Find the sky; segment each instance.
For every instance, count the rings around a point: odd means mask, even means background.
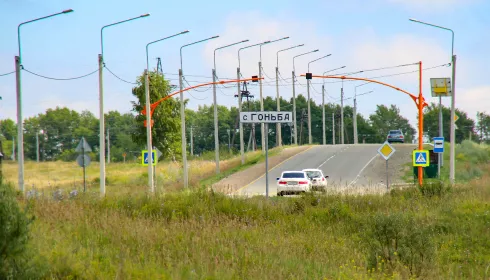
[[[151,16],[104,29],[104,58],[107,68],[123,80],[134,82],[146,67],[146,43],[187,30],[188,33],[149,46],[149,68],[156,69],[157,57],[161,58],[163,71],[173,84],[178,85],[179,53],[180,46],[218,35],[218,38],[184,48],[182,66],[186,81],[191,85],[211,81],[214,49],[226,45],[248,39],[248,42],[216,51],[217,76],[222,80],[237,78],[238,48],[288,36],[288,39],[261,46],[264,77],[263,96],[276,96],[275,77],[277,51],[301,44],[304,46],[279,53],[280,95],[288,101],[292,96],[291,78],[293,67],[293,56],[319,48],[318,52],[295,58],[295,67],[297,78],[296,93],[306,95],[306,79],[299,76],[309,69],[315,75],[343,66],[341,73],[411,64],[403,67],[359,73],[353,76],[368,78],[408,72],[413,73],[377,79],[418,95],[419,84],[418,61],[425,68],[437,67],[422,71],[422,91],[428,102],[438,102],[431,94],[430,78],[451,77],[451,66],[435,67],[451,62],[451,32],[408,21],[413,18],[453,29],[455,33],[454,52],[457,56],[456,79],[456,107],[468,113],[469,117],[475,119],[478,111],[490,112],[490,56],[487,51],[490,44],[490,0],[376,0],[246,1],[165,1],[149,0],[133,1],[125,0],[85,1],[63,0],[0,0],[0,75],[14,71],[14,56],[18,55],[17,28],[19,23],[69,9],[75,12],[21,26],[21,34],[23,67],[28,71],[49,77],[60,78],[76,77],[90,73],[98,68],[97,57],[100,52],[100,30],[102,26],[147,13]],[[58,106],[66,106],[76,111],[88,110],[99,117],[98,73],[80,79],[63,81],[46,79],[22,71],[22,102],[24,119]],[[374,112],[377,104],[396,104],[407,119],[416,127],[417,111],[413,101],[405,94],[380,85],[368,84],[357,88],[357,93],[374,92],[357,97],[358,112],[366,117]],[[130,112],[133,99],[131,90],[134,85],[120,80],[104,70],[104,111],[117,110],[123,113]],[[0,119],[10,118],[16,120],[15,74],[0,76]],[[352,106],[355,87],[363,83],[325,79],[326,102],[339,103],[341,88],[343,83],[345,99],[344,104]],[[241,72],[244,77],[258,76],[259,46],[240,51]],[[207,87],[186,93],[191,110],[213,102],[212,88]],[[235,86],[219,87],[217,95],[218,104],[229,106],[237,104]],[[321,88],[323,80],[317,79],[312,81],[310,96],[318,104],[322,102]],[[258,98],[260,88],[255,84],[248,89]],[[443,98],[443,104],[450,107],[450,98]],[[308,63],[327,54],[332,56]]]

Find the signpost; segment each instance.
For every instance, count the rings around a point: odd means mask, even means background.
[[[389,158],[394,154],[396,150],[390,143],[386,141],[378,150],[378,153],[385,159],[386,163],[386,181],[387,191],[389,188],[389,181],[388,162]]]
[[[280,111],[263,111],[261,112],[240,112],[240,123],[264,123],[265,139],[263,145],[265,145],[265,157],[266,191],[266,197],[269,197],[269,191],[268,168],[268,123],[291,123],[293,119],[292,118],[292,112]]]
[[[429,151],[427,150],[414,150],[412,156],[413,154],[413,166],[416,167],[420,166],[422,167],[426,167],[430,165],[429,155]]]
[[[438,153],[439,155],[438,160],[439,158],[438,169],[438,176],[440,179],[441,173],[441,160],[443,156],[444,150],[444,137],[434,137],[434,150],[433,148],[434,153]]]
[[[83,168],[83,176],[84,192],[86,192],[86,168],[90,163],[90,157],[84,153],[88,153],[92,151],[91,148],[83,137],[82,137],[75,151],[80,154],[77,158],[76,160],[79,166]]]
[[[142,165],[144,166],[148,166],[148,160],[149,162],[148,154],[149,156],[148,150],[142,150]],[[152,150],[152,165],[155,166],[156,166],[156,160],[157,156],[156,155],[157,151],[156,150]]]

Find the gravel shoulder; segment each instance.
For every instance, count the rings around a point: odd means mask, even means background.
[[[251,167],[233,174],[227,177],[212,185],[213,190],[229,194],[233,193],[244,186],[245,186],[257,179],[265,173],[265,162],[261,162],[256,164]],[[300,146],[298,147],[294,147],[286,148],[276,155],[269,158],[268,163],[268,168],[269,170],[273,168],[279,164],[293,157],[298,154],[307,150],[313,146]]]

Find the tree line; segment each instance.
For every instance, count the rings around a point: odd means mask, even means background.
[[[99,120],[89,111],[77,112],[65,107],[56,107],[24,120],[24,140],[25,158],[29,160],[37,160],[39,150],[39,160],[44,161],[62,160],[67,161],[75,160],[77,155],[75,148],[83,136],[92,148],[92,158],[98,161],[99,147]],[[145,101],[144,76],[138,76],[136,86],[131,90],[137,101],[131,103],[131,113],[110,112],[105,115],[107,144],[110,145],[110,161],[135,160],[146,146],[146,128],[143,123],[146,118],[142,113]],[[181,156],[181,140],[180,103],[178,98],[170,98],[163,102],[154,110],[152,118],[154,122],[152,130],[153,143],[162,153],[162,159],[178,160]],[[401,114],[397,105],[377,105],[375,112],[367,117],[357,114],[357,122],[359,143],[383,143],[389,130],[402,129],[408,143],[416,137],[415,130]],[[194,110],[186,109],[187,153],[198,156],[214,150],[214,115],[213,106],[203,105]],[[220,150],[233,153],[239,153],[238,108],[219,105],[218,109]],[[484,113],[479,113],[478,125],[461,110],[457,110],[458,117],[456,135],[456,143],[471,137],[476,141],[487,139],[490,123],[490,117]],[[332,144],[335,136],[335,143],[340,144],[341,129],[340,122],[341,109],[339,104],[329,103],[325,105],[326,127],[326,144]],[[296,98],[296,112],[298,144],[308,144],[307,99],[299,94]],[[14,120],[0,120],[0,135],[6,160],[10,157],[15,149],[14,143],[17,136],[17,129]],[[150,72],[150,98],[152,103],[170,94],[172,90],[170,83],[160,73]],[[322,106],[311,99],[311,112],[312,142],[318,144],[323,143],[322,126]],[[438,106],[432,104],[424,109],[424,130],[430,138],[438,136]],[[246,150],[261,147],[261,134],[260,125],[244,124],[244,144]],[[344,105],[344,144],[354,144],[353,119],[353,107]],[[292,127],[288,124],[282,124],[281,135],[283,143],[287,145],[294,143]],[[257,111],[260,106],[259,100],[243,100],[242,111]],[[443,106],[444,136],[449,141],[449,123],[450,109]],[[266,97],[264,101],[264,111],[276,111],[276,98]],[[269,128],[269,147],[276,146],[276,126],[272,124]],[[292,98],[288,100],[280,98],[281,110],[292,111]]]

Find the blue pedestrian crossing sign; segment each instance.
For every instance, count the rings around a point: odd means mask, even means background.
[[[434,153],[443,153],[444,151],[444,137],[434,137],[434,150],[433,148]]]
[[[144,166],[148,166],[149,158],[148,156],[149,154],[148,150],[142,150],[142,165]],[[157,161],[156,150],[153,150],[152,153],[152,166],[156,166]]]
[[[429,151],[427,150],[414,150],[413,153],[413,166],[420,166],[425,167],[429,166],[430,162],[429,155]]]

